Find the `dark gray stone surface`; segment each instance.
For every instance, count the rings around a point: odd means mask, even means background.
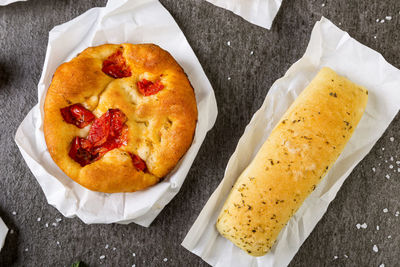
[[[400,0],[346,0],[330,1],[284,0],[281,8],[270,31],[251,24],[228,11],[216,7],[202,0],[160,0],[179,24],[198,57],[214,88],[219,108],[219,115],[215,126],[208,135],[179,194],[161,213],[149,229],[134,225],[85,225],[78,219],[63,218],[57,210],[48,205],[40,187],[24,162],[13,140],[16,129],[24,117],[37,101],[37,86],[44,60],[49,30],[56,25],[70,20],[92,7],[105,5],[106,0],[87,1],[81,0],[31,0],[0,7],[0,215],[14,233],[8,235],[5,246],[0,254],[0,266],[68,266],[76,260],[83,260],[91,266],[200,266],[208,266],[202,260],[184,249],[180,244],[207,200],[222,178],[226,164],[253,113],[259,108],[270,86],[304,53],[314,23],[324,15],[361,42],[381,53],[393,66],[400,67]],[[400,216],[396,217],[395,212],[400,210],[400,176],[395,162],[400,160],[400,116],[398,115],[371,152],[350,175],[325,215],[291,262],[291,266],[378,266],[383,263],[387,266],[400,266]],[[383,19],[392,15],[392,20],[377,24],[376,19]],[[366,229],[356,229],[356,223],[369,225]],[[52,226],[58,217],[63,219],[57,226]],[[380,248],[378,252],[373,251],[374,243]],[[390,181],[385,178],[386,173],[391,175]]]

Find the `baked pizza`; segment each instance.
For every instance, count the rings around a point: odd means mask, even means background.
[[[54,75],[46,96],[44,108],[44,133],[49,153],[57,165],[74,181],[91,190],[109,193],[122,192],[132,192],[144,189],[158,182],[172,170],[191,145],[197,123],[197,109],[194,91],[184,71],[169,53],[154,44],[123,44],[119,45],[107,44],[99,46],[87,48],[72,60],[59,66]]]

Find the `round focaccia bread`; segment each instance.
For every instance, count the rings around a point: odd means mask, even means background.
[[[86,49],[70,61],[59,66],[54,75],[46,96],[44,108],[44,133],[49,153],[57,165],[72,179],[88,189],[107,193],[122,192],[131,192],[144,189],[156,183],[173,169],[192,143],[197,121],[197,109],[194,91],[184,71],[169,53],[154,44],[123,44],[119,45],[108,44]]]

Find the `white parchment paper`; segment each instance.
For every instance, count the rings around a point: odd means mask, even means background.
[[[7,227],[1,218],[0,219],[0,251],[4,245],[4,243],[6,238],[7,232],[8,234],[8,229]]]
[[[232,267],[253,266],[287,266],[310,233],[326,211],[329,204],[335,197],[342,184],[357,164],[364,158],[384,132],[400,109],[400,71],[385,61],[379,53],[359,43],[326,19],[322,18],[314,27],[308,47],[303,57],[289,68],[285,76],[277,80],[270,89],[262,106],[254,115],[247,127],[227,165],[224,178],[207,203],[182,243],[184,247],[196,254],[213,266],[228,266]],[[217,233],[215,223],[220,211],[234,183],[244,169],[251,161],[285,111],[323,66],[328,66],[356,83],[365,86],[369,91],[369,98],[366,110],[354,134],[341,155],[318,187],[306,200],[302,206],[279,235],[276,243],[268,254],[259,258],[250,256]]]
[[[28,1],[26,0],[0,0],[0,6],[4,6],[10,4],[14,2],[23,1]]]
[[[15,140],[26,162],[45,193],[48,203],[57,208],[64,216],[69,217],[77,216],[86,223],[128,223],[133,222],[147,227],[160,212],[167,203],[177,194],[208,131],[214,124],[217,114],[217,107],[214,92],[199,62],[182,32],[168,11],[156,0],[109,0],[105,8],[94,8],[67,23],[57,26],[50,31],[47,51],[42,75],[38,87],[38,95],[39,103],[30,111],[17,130]],[[106,43],[155,43],[171,53],[186,72],[195,90],[199,117],[194,139],[192,145],[173,171],[160,183],[146,190],[130,193],[105,194],[88,190],[76,183],[64,174],[52,160],[46,146],[43,131],[43,105],[47,89],[51,82],[52,76],[58,66],[62,63],[71,59],[87,47],[99,45]]]
[[[282,0],[205,0],[217,6],[227,9],[240,16],[246,20],[254,24],[265,28],[270,29],[274,19],[281,5]]]

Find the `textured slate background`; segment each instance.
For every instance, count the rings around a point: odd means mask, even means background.
[[[361,42],[378,51],[394,66],[400,68],[400,0],[347,0],[329,1],[284,0],[271,31],[255,26],[228,11],[216,7],[202,0],[160,0],[179,24],[198,57],[214,88],[219,108],[219,115],[215,126],[208,135],[179,194],[161,213],[149,229],[134,225],[85,225],[78,219],[63,218],[57,210],[48,205],[40,187],[24,162],[13,140],[18,125],[37,100],[37,86],[44,60],[49,29],[70,20],[92,7],[105,5],[106,0],[31,0],[0,7],[0,182],[0,216],[14,233],[8,235],[5,246],[0,254],[0,266],[68,266],[77,259],[82,260],[93,266],[185,266],[208,266],[202,260],[179,245],[207,200],[222,178],[226,164],[251,116],[260,106],[272,83],[284,73],[304,53],[314,23],[324,15]],[[395,212],[400,210],[400,178],[395,161],[400,159],[400,118],[399,114],[371,152],[356,168],[345,183],[323,218],[292,261],[291,266],[378,266],[383,263],[387,266],[400,266],[400,216],[395,216]],[[369,225],[366,229],[356,229],[356,223]],[[391,19],[381,23],[375,21],[392,15]],[[54,227],[57,218],[63,219]],[[390,173],[390,181],[384,177]],[[373,251],[375,243],[379,250]]]

